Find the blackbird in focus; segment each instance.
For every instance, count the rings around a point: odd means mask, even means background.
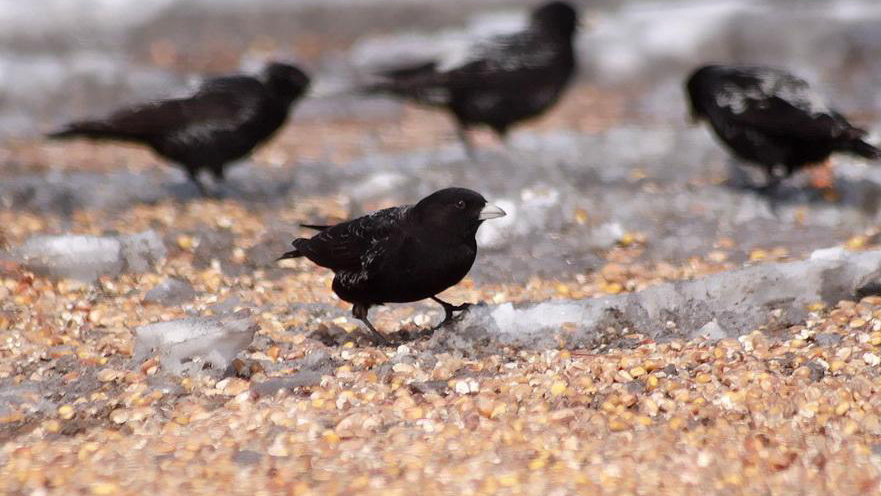
[[[825,161],[833,152],[846,152],[870,159],[881,158],[881,151],[863,140],[867,132],[850,124],[843,116],[828,107],[805,81],[781,69],[771,67],[709,65],[698,68],[685,83],[693,120],[707,120],[721,141],[741,160],[761,167],[767,175],[767,184],[760,190],[772,194],[782,180],[802,168]]]
[[[385,93],[409,99],[419,103],[448,109],[456,119],[458,135],[469,156],[474,155],[466,130],[474,125],[487,125],[503,139],[513,124],[540,115],[556,103],[571,80],[576,68],[573,46],[573,40],[578,22],[576,10],[567,2],[553,1],[537,8],[531,13],[529,25],[523,31],[490,37],[475,43],[464,54],[458,53],[446,60],[436,60],[415,65],[399,67],[379,73],[382,80],[363,89],[368,93]]]
[[[309,85],[309,77],[294,65],[273,62],[266,65],[259,77],[244,75],[228,75],[205,80],[195,94],[189,97],[156,101],[120,109],[106,118],[72,122],[47,136],[54,139],[82,137],[91,139],[123,141],[147,145],[160,155],[182,166],[204,196],[207,192],[197,176],[201,169],[208,169],[218,181],[223,181],[225,164],[248,155],[256,147],[271,137],[286,121],[291,107],[305,92]]]
[[[453,319],[454,312],[465,310],[469,304],[454,306],[434,296],[461,281],[469,271],[476,257],[476,231],[483,221],[504,216],[505,212],[485,200],[479,193],[463,188],[446,188],[429,195],[416,204],[383,209],[362,217],[332,226],[303,226],[321,231],[311,238],[298,238],[293,241],[293,249],[278,259],[305,257],[317,265],[330,269],[335,273],[332,288],[338,297],[353,304],[352,315],[364,323],[377,341],[385,343],[387,339],[370,323],[367,316],[370,307],[387,303],[405,303],[430,298],[444,306],[445,316],[441,326]]]

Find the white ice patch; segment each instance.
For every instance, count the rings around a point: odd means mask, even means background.
[[[188,318],[156,323],[138,327],[135,331],[134,362],[140,362],[153,353],[158,353],[163,369],[177,375],[198,373],[206,363],[211,365],[213,371],[222,372],[228,367],[239,352],[243,350],[252,342],[254,334],[259,328],[250,315],[250,311],[245,310],[229,315]]]
[[[835,262],[843,260],[847,254],[843,247],[838,246],[829,248],[815,250],[810,255],[810,261],[826,261]]]
[[[790,325],[805,321],[808,305],[820,301],[833,304],[842,299],[852,299],[869,278],[876,277],[881,263],[881,250],[847,253],[835,261],[811,259],[795,262],[759,264],[686,281],[660,284],[638,292],[577,300],[556,300],[515,306],[511,303],[474,306],[456,327],[455,334],[466,339],[494,340],[501,344],[537,348],[590,348],[629,333],[640,333],[655,339],[676,336],[687,339],[703,336],[713,340],[745,334],[766,323],[772,310],[782,324]],[[471,343],[461,342],[455,346],[468,347]]]
[[[114,277],[126,271],[143,272],[158,264],[166,255],[166,250],[161,237],[153,230],[132,235],[113,237],[103,237],[80,235],[65,235],[53,236],[41,235],[30,238],[14,252],[16,259],[33,272],[53,278],[67,278],[90,282],[102,275]]]
[[[517,335],[526,334],[548,328],[559,328],[566,324],[578,324],[586,320],[588,315],[588,309],[583,305],[576,303],[544,302],[536,305],[522,309],[515,309],[512,303],[504,303],[495,308],[490,315],[500,333]]]

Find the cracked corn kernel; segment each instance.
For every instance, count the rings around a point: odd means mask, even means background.
[[[59,407],[57,411],[59,416],[63,419],[68,420],[74,417],[75,413],[74,408],[70,405],[64,405]]]
[[[335,444],[340,442],[340,437],[332,430],[327,429],[323,432],[322,436],[328,444]]]
[[[608,426],[609,430],[614,431],[622,431],[630,429],[631,427],[630,425],[620,419],[616,418],[609,419]]]
[[[634,378],[638,378],[647,373],[646,369],[640,366],[639,366],[632,368],[628,371],[630,375]]]
[[[108,482],[96,482],[91,485],[90,489],[92,494],[99,496],[106,496],[116,494],[120,491],[115,484]]]

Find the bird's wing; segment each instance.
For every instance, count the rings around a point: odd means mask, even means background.
[[[498,35],[479,41],[472,45],[464,57],[452,58],[440,62],[437,66],[437,71],[444,86],[450,87],[483,86],[502,83],[520,77],[524,74],[547,67],[557,55],[557,47],[552,43],[548,43],[537,33],[529,30],[510,34]]]
[[[524,73],[541,69],[551,63],[557,54],[556,47],[551,43],[546,43],[539,34],[530,30],[515,33],[497,35],[479,40],[471,44],[463,44],[436,61],[422,62],[379,71],[378,75],[393,82],[389,84],[377,84],[378,89],[389,89],[407,92],[416,92],[434,88],[454,89],[475,87],[482,88],[519,80]]]
[[[726,121],[738,126],[751,128],[760,132],[773,135],[780,134],[806,139],[817,138],[828,138],[837,136],[850,127],[846,120],[834,111],[830,110],[816,93],[802,80],[791,75],[774,71],[757,71],[745,72],[736,80],[724,81],[716,87],[712,95],[715,111]]]
[[[297,248],[312,261],[321,266],[335,270],[360,270],[377,260],[387,249],[390,243],[394,242],[395,235],[401,232],[399,223],[407,207],[395,207],[381,210],[368,215],[324,229]]]
[[[152,102],[120,110],[111,115],[107,120],[107,125],[119,132],[127,135],[146,137],[165,134],[171,131],[187,128],[209,127],[213,129],[234,129],[250,118],[258,108],[263,92],[262,84],[255,79],[245,76],[228,76],[205,81],[197,93],[190,97]]]

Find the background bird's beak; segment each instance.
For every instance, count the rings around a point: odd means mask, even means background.
[[[479,211],[478,220],[487,220],[502,217],[507,214],[499,207],[492,204],[486,204],[480,212]]]

